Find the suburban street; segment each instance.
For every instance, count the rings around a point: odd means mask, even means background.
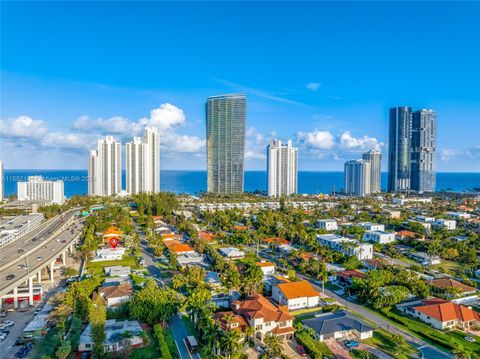
[[[180,313],[172,318],[168,323],[172,333],[181,359],[188,359],[192,358],[196,359],[200,359],[199,354],[195,353],[191,354],[187,348],[184,340],[187,336],[192,335],[181,318],[182,314]],[[152,277],[157,281],[159,285],[164,285],[164,281],[161,274],[161,270],[155,263],[153,254],[147,250],[148,244],[145,237],[135,223],[136,230],[141,240],[141,245],[142,255],[145,262],[145,265]]]

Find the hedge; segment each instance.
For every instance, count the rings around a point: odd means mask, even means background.
[[[303,331],[300,331],[295,334],[296,341],[305,348],[305,349],[310,356],[315,359],[322,359],[326,353],[324,351],[322,348],[320,343],[309,335],[309,334]]]
[[[172,357],[165,339],[162,327],[160,324],[155,324],[154,327],[154,336],[158,343],[159,350],[161,354],[161,358],[164,359],[172,359]]]

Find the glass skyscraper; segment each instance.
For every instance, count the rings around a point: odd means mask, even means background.
[[[410,192],[410,186],[411,146],[412,115],[412,111],[411,107],[396,107],[390,109],[389,116],[389,131],[388,166],[388,181],[387,192]]]
[[[436,185],[435,153],[436,149],[436,115],[435,111],[427,109],[423,109],[413,112],[412,118],[412,130],[411,153],[411,190],[418,192],[434,192]]]
[[[243,193],[244,187],[244,157],[245,137],[246,115],[246,96],[243,94],[231,94],[218,96],[208,97],[206,105],[206,130],[207,152],[207,191],[217,193]]]

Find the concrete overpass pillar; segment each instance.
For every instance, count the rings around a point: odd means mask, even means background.
[[[33,296],[33,277],[30,277],[28,280],[28,295],[29,305],[33,305],[34,301]]]
[[[41,283],[42,277],[42,270],[40,269],[37,273],[37,279],[38,283]]]
[[[66,264],[66,251],[63,251],[62,254],[62,262],[65,267]]]
[[[16,286],[13,290],[13,298],[14,308],[17,309],[18,307],[18,289]]]
[[[54,265],[55,261],[51,263],[50,266],[50,280],[53,284],[54,280]]]

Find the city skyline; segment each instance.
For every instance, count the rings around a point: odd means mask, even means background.
[[[182,4],[150,3],[133,9],[127,2],[115,7],[107,4],[70,3],[44,4],[2,3],[2,109],[1,117],[2,151],[6,168],[69,169],[86,167],[84,153],[100,137],[112,135],[122,142],[139,135],[143,126],[153,125],[160,129],[162,148],[162,169],[206,170],[203,99],[214,94],[244,92],[249,99],[246,128],[245,169],[264,170],[265,148],[271,138],[292,139],[301,154],[298,170],[341,171],[345,161],[371,149],[382,150],[385,169],[388,138],[388,108],[408,104],[414,108],[434,108],[438,115],[437,171],[476,172],[480,170],[479,160],[480,148],[475,134],[480,131],[478,47],[480,32],[474,24],[479,12],[478,4],[420,3],[341,4],[313,3],[276,5],[265,3],[256,6],[234,3],[187,4],[196,8],[189,17],[189,27],[178,33],[173,26],[185,12]],[[205,43],[193,42],[194,38],[208,39],[215,29],[204,20],[220,18],[233,11],[237,14],[231,22],[221,21],[226,31],[214,52],[205,51]],[[122,23],[139,18],[145,24],[151,23],[152,16],[162,14],[165,18],[155,27],[141,24],[127,31],[115,24],[105,27],[101,19],[107,18],[110,13]],[[53,44],[49,34],[56,29],[52,16],[59,20],[63,30]],[[101,47],[88,39],[97,36],[118,40]],[[397,52],[398,42],[408,44],[408,51]],[[88,19],[90,27],[76,26],[80,18]],[[32,50],[37,54],[36,62],[25,61]],[[424,24],[414,29],[402,26],[408,22]],[[429,51],[429,57],[414,57],[418,51]],[[269,16],[266,24],[258,22],[267,12]],[[462,59],[462,66],[450,66],[458,58]],[[398,26],[383,26],[387,18]],[[123,48],[135,50],[116,56]],[[21,19],[25,26],[15,26],[16,19]],[[391,81],[404,76],[408,81]],[[56,49],[52,51],[39,51],[43,48]]]

